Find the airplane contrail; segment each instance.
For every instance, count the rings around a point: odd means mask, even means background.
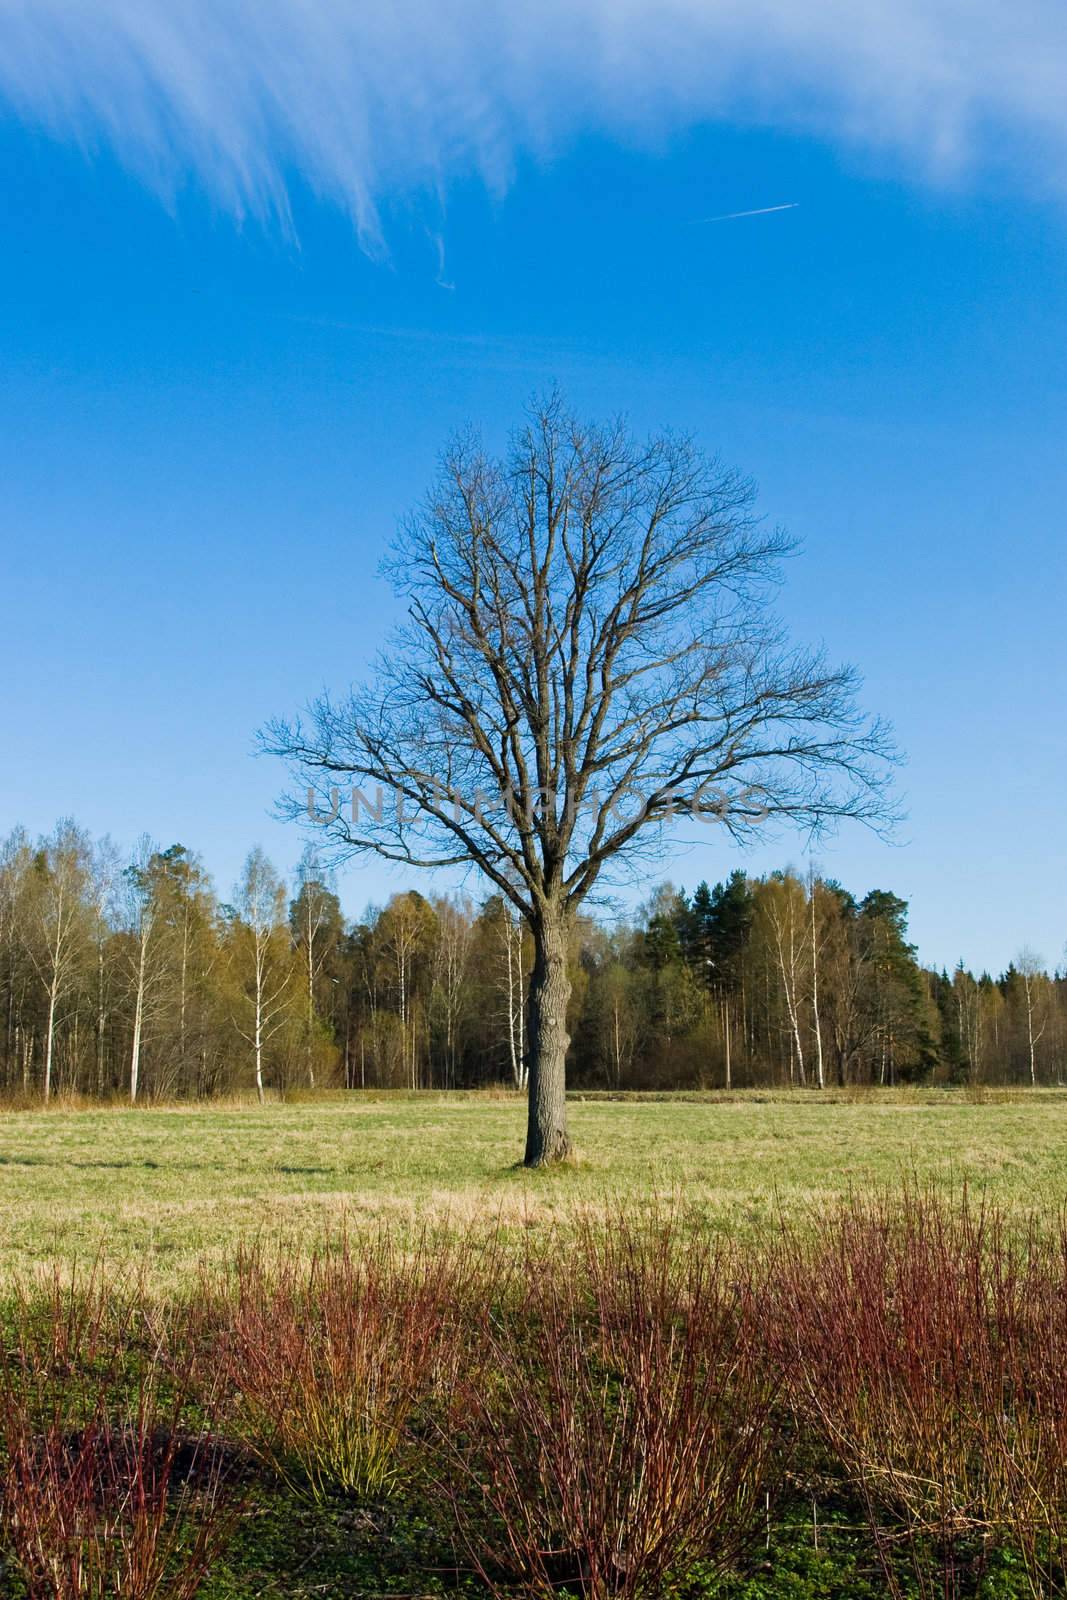
[[[800,202],[793,202],[784,204],[749,210],[745,210],[702,219],[695,219],[695,223],[714,223],[724,221],[764,215],[797,208]]]

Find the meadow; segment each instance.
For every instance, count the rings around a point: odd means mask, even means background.
[[[433,1596],[491,1600],[1004,1600],[1067,1595],[1067,1095],[903,1090],[884,1093],[573,1097],[577,1161],[534,1175],[517,1168],[524,1108],[512,1095],[373,1095],[195,1106],[11,1109],[0,1115],[0,1594],[13,1600],[419,1600]]]
[[[1057,1208],[1067,1193],[1067,1091],[893,1091],[572,1097],[570,1115],[578,1159],[558,1172],[531,1176],[515,1164],[523,1143],[524,1107],[520,1097],[506,1094],[327,1095],[259,1106],[253,1101],[164,1106],[0,1111],[0,1275],[61,1258],[135,1260],[165,1286],[187,1277],[201,1260],[221,1260],[241,1238],[256,1234],[311,1246],[339,1224],[392,1223],[406,1230],[448,1220],[461,1229],[499,1217],[510,1223],[534,1223],[581,1210],[639,1213],[651,1203],[680,1198],[715,1228],[743,1234],[782,1213],[794,1218],[818,1211],[853,1192],[898,1188],[905,1178],[952,1193],[968,1186],[1016,1214]]]

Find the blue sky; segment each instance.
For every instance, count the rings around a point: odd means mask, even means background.
[[[397,519],[421,493],[450,428],[472,418],[499,444],[531,391],[557,379],[582,413],[685,428],[759,480],[763,510],[804,541],[781,600],[795,633],[862,667],[867,705],[891,719],[909,759],[899,778],[908,816],[892,846],[853,828],[818,849],[817,862],[857,891],[889,886],[912,901],[912,934],[925,960],[1002,967],[1024,943],[1059,963],[1067,936],[1067,855],[1063,830],[1067,452],[1067,117],[1053,88],[1067,69],[1067,23],[1044,4],[1022,5],[1011,40],[998,37],[994,7],[857,5],[869,32],[850,34],[835,3],[812,7],[803,25],[779,0],[762,0],[760,38],[721,5],[661,7],[575,3],[573,29],[549,52],[528,6],[516,5],[511,32],[478,33],[475,0],[431,13],[407,3],[371,49],[343,5],[324,0],[308,37],[295,0],[216,4],[180,39],[160,3],[0,0],[0,445],[4,708],[0,825],[45,830],[64,812],[128,844],[141,832],[201,849],[224,894],[254,840],[289,868],[302,841],[268,815],[282,775],[250,751],[261,722],[363,675],[394,611],[375,567]],[[663,871],[682,883],[804,859],[788,835],[744,857],[706,831]],[[408,881],[370,864],[347,871],[342,892],[350,912]],[[787,203],[795,209],[719,223],[699,219]]]

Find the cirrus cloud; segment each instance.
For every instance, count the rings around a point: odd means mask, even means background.
[[[379,206],[384,197],[475,172],[496,189],[504,186],[519,153],[548,154],[590,129],[638,138],[715,117],[813,129],[838,140],[897,149],[937,174],[1003,154],[1057,188],[1067,174],[1067,21],[1059,0],[862,0],[595,0],[391,0],[0,0],[0,93],[17,115],[91,148],[109,144],[123,162],[165,193],[192,176],[233,213],[288,218],[288,185],[295,175],[349,212],[367,248],[381,244]]]

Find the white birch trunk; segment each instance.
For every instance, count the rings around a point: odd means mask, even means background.
[[[818,978],[818,953],[816,935],[816,881],[813,875],[809,887],[810,905],[813,1025],[816,1053],[817,1084],[821,1090],[825,1086],[823,1048],[819,1007]]]

